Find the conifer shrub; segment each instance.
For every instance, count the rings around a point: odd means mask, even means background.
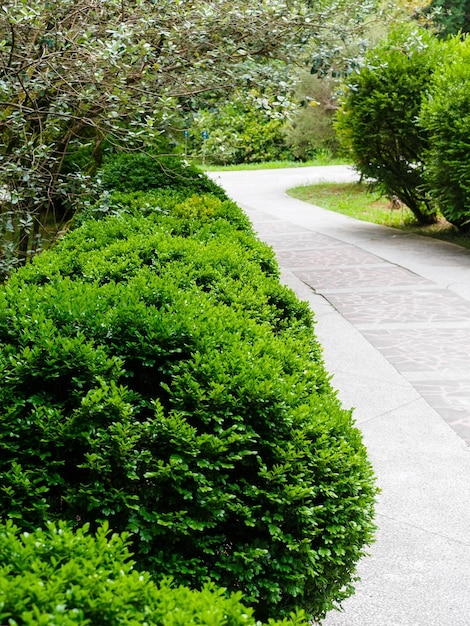
[[[30,533],[20,532],[19,528],[10,523],[0,526],[0,620],[2,624],[29,626],[72,626],[79,625],[122,626],[254,626],[262,626],[254,618],[253,611],[242,604],[242,593],[238,591],[227,596],[222,589],[208,583],[200,591],[173,586],[170,579],[155,583],[147,572],[138,571],[128,548],[129,534],[111,534],[106,524],[99,527],[95,536],[88,532],[88,525],[72,530],[63,522],[49,523],[43,528]],[[306,620],[299,614],[282,621],[269,620],[269,626],[307,626]]]
[[[336,128],[344,147],[349,150],[355,165],[359,172],[390,197],[395,196],[411,210],[419,224],[435,223],[437,210],[430,195],[425,175],[426,153],[429,147],[429,134],[417,123],[421,105],[428,91],[432,75],[438,61],[441,49],[433,34],[419,27],[404,24],[392,31],[387,38],[367,53],[362,67],[348,76],[346,90],[342,105],[337,117]]]
[[[349,412],[342,409],[324,368],[309,308],[280,283],[272,251],[259,241],[240,223],[224,218],[220,204],[207,200],[174,208],[151,207],[145,215],[132,212],[94,222],[90,220],[64,238],[60,245],[13,275],[0,294],[0,439],[1,519],[13,521],[28,532],[51,521],[64,520],[78,528],[89,523],[93,530],[106,521],[115,532],[128,532],[137,568],[149,571],[154,580],[171,575],[176,584],[202,588],[209,580],[231,591],[240,591],[259,619],[286,616],[299,608],[316,618],[351,593],[355,567],[373,533],[374,482],[364,446]],[[228,216],[237,213],[229,204]]]
[[[433,75],[429,97],[423,101],[420,120],[422,127],[431,136],[427,159],[426,177],[432,193],[442,213],[447,220],[462,230],[470,230],[470,165],[469,156],[470,134],[470,96],[468,87],[470,83],[470,39],[461,40],[458,36],[448,41],[442,46],[443,54],[439,70]]]

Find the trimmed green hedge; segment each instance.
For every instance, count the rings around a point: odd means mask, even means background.
[[[251,609],[241,605],[241,591],[225,597],[224,590],[208,584],[200,591],[173,586],[170,579],[156,585],[147,572],[138,572],[128,548],[128,535],[109,534],[106,524],[99,528],[95,537],[87,532],[88,526],[72,531],[63,523],[48,523],[46,529],[29,534],[20,532],[18,528],[9,523],[0,527],[0,622],[12,626],[73,626],[77,625],[110,626],[243,626],[262,626],[255,619]],[[269,626],[308,626],[301,614],[279,622],[269,621]]]
[[[188,193],[199,194],[210,193],[221,199],[226,199],[225,192],[202,171],[195,166],[174,155],[154,155],[142,153],[122,153],[113,156],[98,174],[104,189],[122,192],[143,191],[149,191],[153,189],[177,189]]]
[[[155,193],[114,196],[120,215],[86,223],[64,239],[58,247],[14,274],[0,295],[0,438],[1,516],[30,531],[50,520],[65,520],[75,525],[108,523],[115,532],[129,531],[137,567],[148,570],[156,580],[171,575],[176,583],[200,587],[210,580],[232,591],[242,591],[244,602],[254,606],[257,617],[282,616],[303,608],[309,617],[318,617],[351,593],[355,566],[372,537],[375,485],[359,432],[353,425],[350,413],[341,408],[324,369],[308,306],[279,284],[273,251],[255,238],[240,209],[220,198],[184,199]]]

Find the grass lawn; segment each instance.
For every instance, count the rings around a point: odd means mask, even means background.
[[[194,163],[206,171],[241,171],[267,169],[296,168],[312,166],[335,165],[343,165],[349,163],[343,159],[337,158],[336,159],[326,155],[320,156],[313,160],[303,162],[295,161],[272,161],[261,163],[250,163],[222,166],[224,165],[212,165],[206,163],[203,167],[201,163],[194,161]]]
[[[470,234],[464,234],[457,232],[456,228],[442,218],[438,223],[428,226],[420,226],[416,221],[412,213],[407,207],[393,208],[389,199],[382,196],[376,192],[370,191],[367,184],[353,183],[323,183],[289,189],[288,194],[297,199],[362,220],[392,227],[409,232],[438,238],[470,249]]]

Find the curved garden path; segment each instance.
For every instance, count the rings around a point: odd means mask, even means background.
[[[323,626],[469,626],[470,615],[470,251],[442,242],[362,222],[290,198],[285,192],[289,187],[321,180],[340,181],[356,180],[355,172],[343,165],[311,168],[217,173],[210,174],[250,216],[261,238],[274,247],[282,270],[284,282],[310,303],[317,320],[316,333],[323,347],[326,366],[345,406],[354,408],[354,416],[361,429],[382,491],[377,506],[377,541],[371,548],[371,556],[361,561],[356,594],[344,604],[344,613],[330,613]]]

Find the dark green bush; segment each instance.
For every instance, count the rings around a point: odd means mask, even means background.
[[[153,155],[144,153],[122,153],[114,156],[103,168],[100,173],[101,182],[104,189],[122,192],[145,191],[156,189],[169,189],[195,194],[209,193],[226,200],[225,192],[203,172],[193,165],[186,162],[178,156]]]
[[[426,173],[429,186],[444,217],[453,224],[463,230],[470,229],[470,161],[469,157],[470,137],[470,39],[455,38],[445,43],[443,59],[439,71],[434,74],[429,98],[424,102],[420,120],[425,130],[430,136],[430,145],[426,161],[428,166]]]
[[[470,32],[470,9],[469,0],[431,0],[428,4],[421,9],[418,14],[423,15],[427,20],[431,19],[437,32],[438,36],[444,38],[450,35],[457,35]]]
[[[382,190],[389,196],[397,196],[413,213],[420,224],[433,223],[436,219],[436,210],[429,196],[424,172],[426,152],[429,146],[429,136],[417,122],[419,112],[439,56],[440,45],[431,33],[417,27],[402,26],[390,34],[389,38],[367,53],[365,63],[358,73],[351,74],[347,82],[347,89],[342,108],[338,115],[337,128],[340,138],[351,153],[355,166],[362,175],[377,182]]]
[[[49,523],[43,531],[39,529],[31,533],[21,533],[17,527],[8,523],[0,526],[0,552],[2,556],[0,568],[0,622],[12,626],[71,626],[79,624],[97,626],[203,626],[262,626],[253,618],[252,609],[241,605],[242,593],[238,592],[227,597],[222,590],[208,584],[200,591],[172,586],[170,579],[155,585],[148,573],[137,571],[128,548],[128,535],[109,534],[107,524],[97,529],[96,537],[88,534],[88,525],[73,531],[63,523]],[[301,614],[281,622],[269,621],[270,626],[307,626]]]
[[[66,237],[59,247],[14,275],[0,295],[0,367],[1,515],[30,530],[50,520],[64,519],[79,526],[89,522],[94,528],[106,519],[114,531],[129,531],[137,565],[157,578],[172,576],[176,583],[200,587],[209,580],[232,591],[242,590],[244,601],[255,607],[257,617],[284,616],[299,608],[316,617],[351,593],[355,566],[372,534],[373,480],[360,435],[332,392],[313,331],[309,308],[279,283],[271,250],[217,214],[220,205],[195,203],[194,211],[185,201],[172,211],[149,210],[148,217],[128,215],[87,223]],[[178,224],[193,224],[184,235],[178,234]]]

